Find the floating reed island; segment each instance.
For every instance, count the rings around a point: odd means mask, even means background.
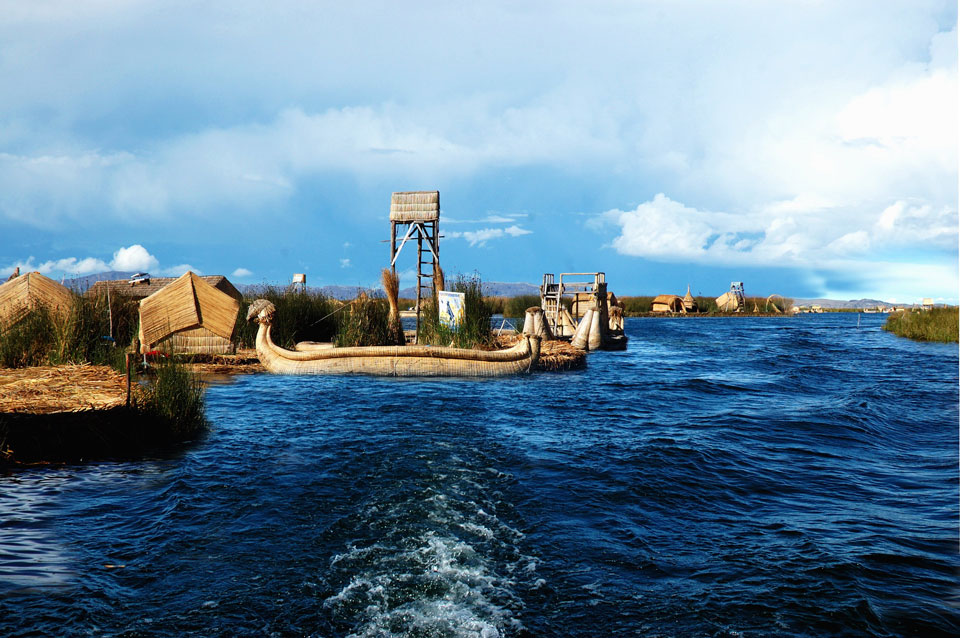
[[[175,364],[166,363],[155,367],[150,375],[133,384],[130,378],[108,366],[86,364],[0,369],[0,464],[79,461],[93,459],[134,457],[200,436],[206,429],[202,386],[194,374]]]

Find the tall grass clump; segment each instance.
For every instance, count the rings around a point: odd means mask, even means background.
[[[335,345],[339,347],[356,346],[367,346],[398,345],[396,333],[390,323],[390,308],[387,300],[370,298],[366,294],[362,294],[349,304],[349,309],[341,311],[338,318],[339,326],[335,339]],[[402,340],[402,328],[399,336]]]
[[[124,355],[122,346],[130,345],[138,330],[138,307],[135,301],[120,295],[113,295],[108,306],[106,297],[94,298],[73,295],[70,308],[56,312],[41,306],[34,307],[18,322],[0,333],[0,365],[7,367],[21,367],[35,365],[78,363],[91,363],[97,365],[109,365],[119,370],[123,369]]]
[[[539,295],[521,295],[513,297],[507,298],[503,310],[503,316],[511,318],[523,318],[527,308],[540,306],[541,300]]]
[[[137,302],[121,295],[112,295],[109,301],[106,295],[92,298],[76,296],[69,312],[53,317],[54,343],[48,355],[50,363],[55,365],[67,363],[90,363],[98,365],[108,365],[120,371],[124,369],[124,347],[132,342],[139,329],[139,308]]]
[[[937,308],[926,311],[909,311],[890,314],[883,328],[899,336],[905,337],[913,340],[950,343],[957,343],[960,332],[960,309],[953,307]]]
[[[235,340],[243,347],[250,348],[255,347],[257,327],[256,323],[246,321],[247,309],[254,299],[262,298],[272,302],[276,309],[271,330],[271,336],[274,342],[281,347],[290,348],[298,341],[312,341],[325,342],[333,340],[339,329],[337,311],[341,304],[320,294],[304,291],[265,286],[246,295],[241,303],[235,329]]]
[[[431,299],[425,301],[422,306],[418,343],[442,346],[450,346],[462,348],[488,348],[493,342],[491,324],[492,308],[485,300],[482,291],[482,282],[479,275],[466,276],[460,273],[449,287],[452,291],[464,293],[464,315],[462,323],[454,330],[440,323],[436,290]]]
[[[186,369],[183,365],[170,359],[154,366],[155,376],[152,384],[138,401],[138,408],[164,422],[170,435],[174,438],[180,438],[191,435],[206,426],[204,397],[203,389],[199,376]]]
[[[48,354],[54,343],[53,321],[48,310],[43,307],[34,307],[21,320],[0,333],[0,366],[11,368],[17,368],[42,365],[47,363]]]

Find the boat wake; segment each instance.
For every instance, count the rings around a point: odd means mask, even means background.
[[[523,627],[516,616],[523,606],[515,591],[518,579],[534,578],[537,560],[521,553],[519,546],[523,534],[503,521],[496,511],[508,506],[499,499],[499,485],[512,479],[493,469],[481,469],[448,450],[441,459],[436,451],[418,456],[415,484],[406,478],[375,492],[357,515],[341,523],[353,527],[356,539],[345,551],[332,557],[330,579],[336,592],[323,602],[335,621],[356,637],[413,635],[494,637],[513,635]]]

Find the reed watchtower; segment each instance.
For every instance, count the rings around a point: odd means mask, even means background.
[[[393,192],[391,198],[390,218],[391,226],[391,268],[395,273],[397,258],[404,245],[415,238],[417,243],[417,267],[416,306],[418,329],[423,289],[429,289],[431,282],[440,269],[439,260],[439,236],[438,232],[440,208],[438,191],[415,191],[413,192]],[[407,227],[398,246],[397,242],[398,228],[402,231]]]

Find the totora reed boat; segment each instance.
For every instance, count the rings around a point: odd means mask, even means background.
[[[361,374],[379,376],[404,376],[425,377],[450,376],[473,377],[496,377],[527,373],[534,368],[539,357],[541,337],[537,334],[525,334],[516,345],[509,349],[497,351],[485,351],[447,347],[415,346],[315,347],[294,351],[282,348],[272,342],[270,328],[275,309],[274,305],[267,300],[259,299],[252,303],[246,318],[259,324],[256,340],[256,351],[261,362],[268,371],[275,374],[301,375],[320,374]]]

